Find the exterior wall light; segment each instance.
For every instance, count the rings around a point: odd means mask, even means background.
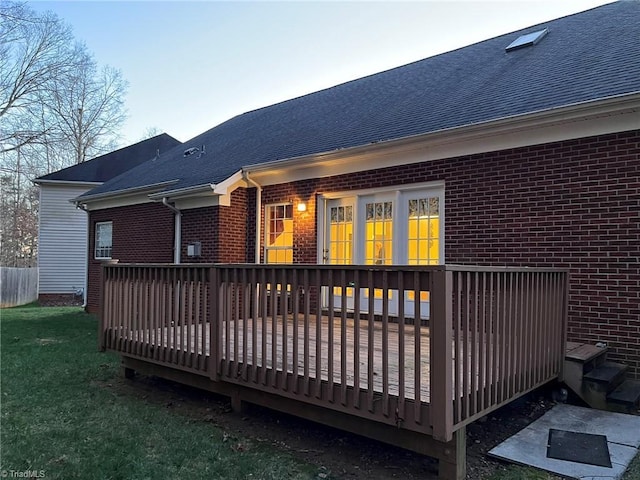
[[[305,202],[299,202],[297,205],[297,211],[300,212],[306,212],[307,208],[307,206]]]

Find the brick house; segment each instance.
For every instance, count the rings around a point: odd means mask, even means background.
[[[420,61],[237,116],[75,199],[90,212],[88,310],[98,311],[100,304],[101,249],[111,248],[111,258],[123,263],[242,263],[431,264],[448,263],[569,268],[571,273],[568,340],[608,343],[612,358],[626,362],[634,376],[640,377],[640,57],[636,40],[640,37],[640,2],[618,2],[538,25]],[[112,233],[109,239],[99,233],[105,224]]]

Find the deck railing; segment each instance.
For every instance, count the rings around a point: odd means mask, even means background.
[[[184,370],[208,373],[211,367],[207,355],[210,339],[209,316],[211,284],[211,266],[177,265],[139,265],[113,264],[103,268],[102,313],[100,328],[101,347]]]
[[[302,265],[115,265],[104,266],[101,347],[137,358],[210,377],[212,381],[229,382],[427,434],[448,442],[455,430],[511,400],[552,379],[561,376],[566,326],[567,272],[555,270],[455,266],[393,267]]]
[[[458,266],[447,266],[444,282],[436,284],[442,293],[435,295],[452,301],[437,304],[444,310],[436,315],[443,322],[433,323],[433,342],[439,347],[437,352],[431,351],[435,361],[438,357],[453,358],[451,373],[447,372],[433,384],[449,389],[448,382],[452,382],[453,402],[441,395],[434,397],[434,401],[444,398],[444,403],[437,406],[447,420],[438,429],[446,432],[444,436],[449,437],[448,427],[456,429],[475,420],[488,412],[557,377],[561,379],[566,339],[568,276],[567,272],[529,269]]]

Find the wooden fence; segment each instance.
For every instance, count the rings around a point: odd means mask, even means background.
[[[10,307],[22,305],[35,301],[38,297],[38,268],[24,268],[0,267],[0,308]]]

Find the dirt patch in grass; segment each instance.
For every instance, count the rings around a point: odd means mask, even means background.
[[[83,298],[80,296],[65,296],[67,297],[42,298],[37,301],[36,305],[42,307],[79,307],[83,305]]]
[[[248,439],[253,442],[269,444],[286,451],[303,461],[314,463],[331,478],[378,479],[400,478],[407,479],[435,479],[437,475],[437,462],[431,458],[352,434],[256,406],[249,406],[243,415],[233,413],[227,398],[154,377],[137,376],[132,380],[119,378],[104,386],[124,395],[134,395],[150,403],[156,404],[197,421],[207,422],[222,429],[232,440],[237,437]],[[543,414],[555,404],[551,399],[551,389],[542,389],[525,396],[467,427],[467,479],[487,479],[513,467],[490,458],[486,454],[490,449],[528,425]]]

